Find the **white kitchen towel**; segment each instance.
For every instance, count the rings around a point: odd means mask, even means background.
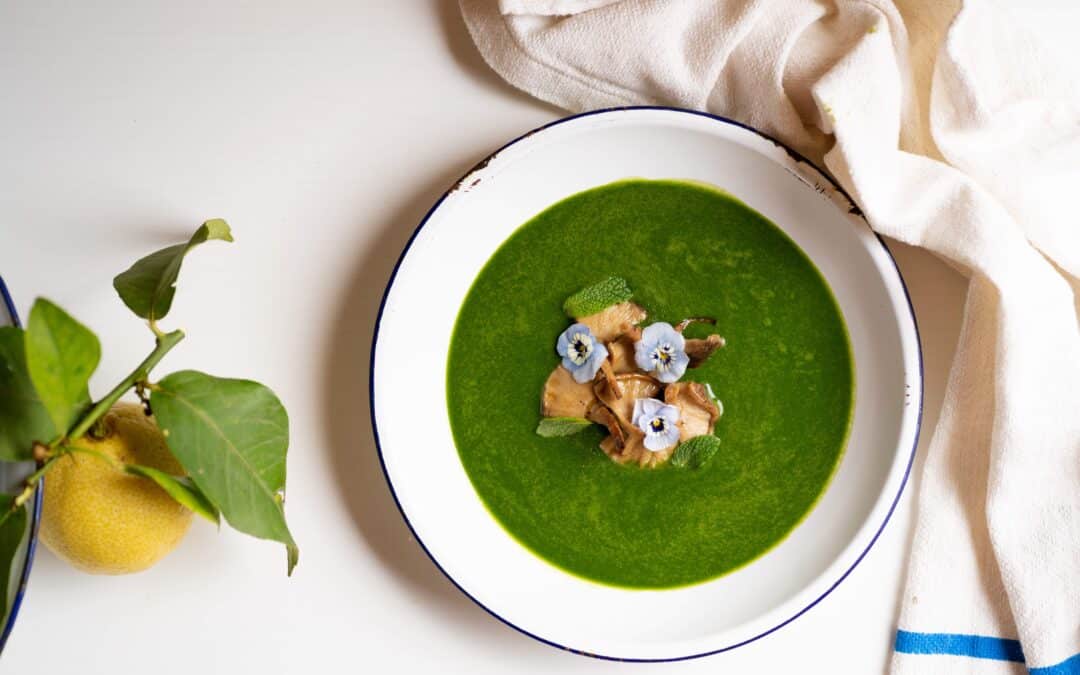
[[[962,333],[940,420],[931,438],[917,509],[917,522],[892,665],[893,673],[1080,673],[1080,336],[1076,298],[1080,265],[1080,3],[1070,0],[1055,3],[913,0],[895,5],[887,0],[460,0],[467,26],[486,61],[513,86],[571,111],[635,104],[659,104],[707,110],[755,126],[818,161],[854,197],[877,232],[935,252],[970,278]]]

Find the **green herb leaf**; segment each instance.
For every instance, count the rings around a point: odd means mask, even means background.
[[[272,391],[259,383],[243,380],[217,378],[197,371],[181,371],[167,376],[152,388],[151,407],[173,453],[194,482],[234,528],[257,537],[279,541],[288,546],[289,574],[296,563],[295,543],[286,524],[282,502],[278,495],[285,487],[288,420],[286,411]]]
[[[223,219],[212,219],[203,223],[186,244],[179,244],[165,248],[140,259],[127,270],[114,278],[113,285],[123,301],[137,316],[153,321],[163,318],[170,311],[175,292],[175,287],[183,259],[194,247],[209,240],[233,241],[229,226]]]
[[[700,468],[712,458],[720,448],[721,442],[719,438],[711,434],[707,434],[688,439],[677,447],[671,459],[672,466],[694,469]]]
[[[18,461],[31,459],[33,442],[48,443],[58,434],[30,379],[27,369],[25,355],[25,339],[23,330],[12,326],[0,327],[0,461]]]
[[[24,547],[29,521],[26,504],[10,513],[0,525],[0,627],[5,626],[19,586],[18,569],[16,563]],[[9,509],[13,499],[13,495],[0,493],[0,508]]]
[[[569,297],[565,302],[563,308],[566,314],[572,318],[578,318],[597,313],[610,306],[630,300],[632,296],[632,292],[626,280],[620,277],[612,276],[580,290]]]
[[[151,467],[139,465],[125,465],[125,472],[152,480],[177,502],[216,525],[220,524],[219,511],[193,482],[188,477],[177,477]]]
[[[576,434],[593,424],[585,418],[565,417],[542,418],[535,432],[542,437],[561,437]]]
[[[65,434],[89,404],[88,380],[100,361],[101,347],[97,337],[87,328],[50,301],[39,298],[31,309],[25,337],[26,364],[30,379],[58,434]]]

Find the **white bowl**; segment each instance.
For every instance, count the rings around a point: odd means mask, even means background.
[[[887,522],[904,487],[917,441],[922,401],[921,355],[916,325],[904,285],[889,252],[842,191],[800,156],[750,128],[706,114],[663,108],[628,108],[588,113],[549,124],[506,145],[461,179],[429,212],[405,250],[387,290],[376,329],[371,376],[373,422],[384,471],[403,515],[431,559],[464,593],[505,623],[548,644],[589,655],[622,660],[664,660],[690,658],[730,649],[767,635],[805,612],[839,584],[868,551]],[[483,506],[458,458],[448,421],[445,385],[447,352],[456,315],[476,275],[495,250],[517,227],[548,206],[576,192],[629,177],[686,179],[706,182],[726,190],[776,223],[810,256],[830,284],[848,324],[856,366],[856,398],[852,433],[837,472],[814,509],[783,542],[749,565],[717,579],[689,587],[658,591],[629,590],[592,583],[564,572],[537,557],[508,535]]]

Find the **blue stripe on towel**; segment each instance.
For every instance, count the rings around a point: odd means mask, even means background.
[[[932,655],[952,655],[1024,663],[1025,659],[1019,640],[965,634],[925,633],[898,630],[893,650],[900,653]],[[1080,653],[1055,665],[1042,667],[1029,668],[1030,675],[1080,675]]]
[[[1023,663],[1025,659],[1019,640],[963,634],[923,633],[898,630],[894,647],[896,652],[912,654],[925,654],[954,655]],[[1058,675],[1050,671],[1045,674],[1038,675]]]
[[[1028,672],[1032,675],[1080,675],[1080,653],[1056,665],[1043,667],[1030,668]]]

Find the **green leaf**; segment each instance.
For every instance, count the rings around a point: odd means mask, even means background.
[[[141,258],[127,270],[114,278],[113,285],[123,301],[137,316],[153,321],[163,318],[170,311],[175,292],[175,287],[183,259],[194,247],[209,240],[233,241],[230,228],[223,219],[213,219],[205,222],[199,227],[187,243],[171,246]]]
[[[19,585],[20,566],[16,564],[22,550],[28,529],[29,519],[26,504],[12,512],[11,511],[0,525],[0,629],[6,625]],[[5,510],[9,508],[14,495],[0,493],[0,504]]]
[[[288,420],[286,411],[272,391],[259,383],[243,380],[217,378],[197,371],[181,371],[167,376],[152,388],[151,407],[173,453],[195,483],[234,528],[257,537],[279,541],[292,548],[296,546],[286,524],[280,493],[285,488]],[[289,573],[295,565],[297,552],[289,549]]]
[[[299,557],[299,548],[294,544],[286,544],[287,558],[287,564],[288,574],[290,575],[298,563]]]
[[[188,477],[177,477],[154,468],[140,465],[125,465],[125,471],[130,474],[144,477],[153,481],[177,502],[216,525],[220,524],[219,511],[193,482]]]
[[[25,350],[25,337],[22,329],[12,326],[0,327],[0,460],[17,461],[31,459],[33,442],[49,443],[57,434],[55,428],[31,381],[26,367]]]
[[[677,447],[671,459],[672,466],[694,469],[700,468],[712,458],[720,448],[721,442],[719,438],[711,434],[707,434],[688,439]]]
[[[535,432],[542,437],[561,437],[575,434],[592,425],[592,422],[584,418],[568,417],[551,417],[549,418],[542,418]]]
[[[91,331],[50,301],[39,297],[31,309],[25,337],[26,362],[30,379],[58,434],[65,434],[89,404],[88,380],[100,361],[101,349],[98,339]]]
[[[632,296],[632,292],[626,280],[620,277],[612,276],[580,290],[569,297],[564,303],[563,308],[566,314],[572,318],[578,318],[594,314],[613,305],[630,300]]]

